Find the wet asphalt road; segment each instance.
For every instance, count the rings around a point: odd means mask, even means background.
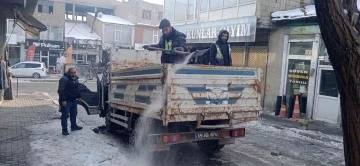
[[[219,152],[211,156],[207,156],[202,153],[196,144],[187,144],[174,146],[169,152],[162,153],[157,154],[156,158],[151,165],[182,166],[234,166],[238,165],[243,166],[258,166],[263,165],[268,166],[291,165],[314,165],[318,166],[323,165],[344,165],[344,161],[342,151],[342,142],[341,137],[312,132],[307,133],[313,137],[311,138],[300,135],[298,130],[287,128],[272,127],[273,124],[265,119],[260,118],[260,121],[245,124],[246,130],[246,137],[238,139],[235,144],[227,146]],[[35,95],[40,95],[40,97],[57,99],[57,82],[50,83],[19,83],[19,93],[31,93]],[[91,116],[86,115],[85,110],[79,106],[79,113],[78,118],[86,125],[96,127],[104,124],[104,119],[99,118],[97,115]],[[125,152],[129,151],[129,147],[119,135],[109,135],[107,137],[118,138],[118,142],[119,150]],[[85,83],[90,89],[95,90],[96,86],[94,82]],[[279,155],[272,155],[271,152],[279,153]]]

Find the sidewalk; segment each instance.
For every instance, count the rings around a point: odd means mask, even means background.
[[[34,97],[27,96],[23,96],[20,98],[16,98],[11,101],[4,101],[0,107],[0,165],[5,166],[19,166],[24,166],[29,165],[27,162],[27,158],[26,154],[30,149],[30,145],[29,138],[32,133],[25,128],[31,125],[43,123],[45,121],[53,119],[57,117],[54,105],[53,105],[52,101],[47,100],[37,99]]]
[[[273,112],[268,112],[261,114],[261,115],[259,119],[260,120],[264,123],[268,124],[280,129],[287,128],[298,128],[300,124],[300,123],[294,120],[285,118],[279,118],[273,115]],[[324,122],[311,119],[309,119],[308,130],[311,131],[320,132],[324,134],[337,136],[341,136],[342,138],[343,134],[342,129],[337,125]]]

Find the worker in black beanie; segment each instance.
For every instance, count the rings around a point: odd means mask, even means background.
[[[165,49],[170,51],[163,51],[161,58],[161,63],[181,63],[185,60],[185,56],[177,54],[176,54],[171,50],[182,51],[186,51],[185,44],[186,46],[186,35],[178,31],[172,27],[169,20],[165,19],[164,19],[160,22],[159,29],[161,29],[163,34],[160,39],[159,43],[154,45],[146,45],[145,44],[144,49],[149,49],[149,47],[151,47],[160,48]]]

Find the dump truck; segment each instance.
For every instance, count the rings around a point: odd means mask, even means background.
[[[99,115],[104,118],[107,130],[111,132],[117,130],[123,131],[130,137],[137,129],[137,123],[140,118],[148,118],[152,124],[150,128],[146,130],[146,137],[152,140],[154,151],[168,151],[171,145],[186,143],[197,143],[200,148],[208,153],[222,149],[225,145],[234,143],[236,138],[245,136],[245,128],[235,128],[235,124],[256,120],[262,112],[261,101],[261,80],[262,70],[255,68],[229,67],[223,66],[196,65],[164,64],[160,63],[161,51],[155,51],[116,49],[112,49],[110,55],[110,61],[105,68],[102,77],[97,77],[97,92],[93,92],[83,85],[81,86],[82,100],[79,104],[83,106],[89,115]]]

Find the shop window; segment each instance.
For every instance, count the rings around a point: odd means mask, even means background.
[[[196,19],[195,15],[196,17],[196,0],[188,0],[187,13],[187,20],[194,20]]]
[[[151,20],[151,13],[153,13],[149,10],[142,10],[142,18],[144,19]]]
[[[210,10],[221,9],[223,4],[223,1],[221,0],[209,0],[210,4],[209,3],[209,8]]]
[[[165,1],[164,2],[164,6],[165,18],[169,20],[171,22],[175,21],[174,20],[174,14],[175,4],[175,0],[167,0]]]
[[[339,93],[338,91],[338,87],[336,78],[335,73],[333,70],[321,70],[321,77],[320,84],[319,95],[334,97],[338,97]]]
[[[302,95],[307,96],[310,73],[310,68],[311,60],[310,60],[288,59],[288,70],[286,88],[286,95],[291,95],[289,96],[298,95]]]
[[[209,0],[201,0],[200,9],[200,11],[207,11],[208,9]]]
[[[239,0],[239,5],[251,3],[253,3],[257,0]],[[227,1],[228,0],[226,0],[226,1]]]
[[[239,0],[224,0],[224,2],[223,6],[226,7],[230,7],[237,6]]]
[[[175,22],[182,22],[186,20],[185,18],[186,16],[187,0],[176,0],[175,9]]]
[[[36,51],[34,57],[34,61],[40,61],[40,51]]]
[[[291,42],[290,45],[289,55],[299,55],[312,56],[313,44],[313,42]]]

